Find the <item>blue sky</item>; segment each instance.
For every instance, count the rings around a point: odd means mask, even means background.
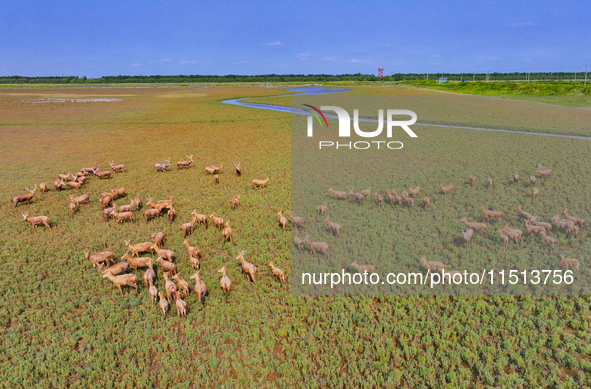
[[[508,1],[375,1],[367,3],[344,1],[287,2],[269,1],[218,2],[172,1],[24,1],[3,0],[0,4],[0,75],[23,75],[28,76],[71,75],[97,77],[106,75],[237,74],[309,74],[376,73],[379,66],[384,67],[386,75],[395,72],[461,72],[554,71],[584,71],[584,66],[591,63],[591,1],[520,1],[516,3]]]

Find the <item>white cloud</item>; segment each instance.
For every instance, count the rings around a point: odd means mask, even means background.
[[[165,58],[162,59],[161,58],[159,62],[164,63],[171,62],[171,59]]]
[[[180,65],[181,65],[197,64],[199,62],[195,60],[188,60],[190,61],[184,60],[182,61],[180,61]]]
[[[434,54],[431,56],[437,58],[441,57],[441,55],[435,54]]]
[[[283,43],[279,41],[277,41],[273,42],[267,43],[267,46],[279,46],[283,45]]]

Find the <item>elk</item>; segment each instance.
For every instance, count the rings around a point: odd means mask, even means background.
[[[218,174],[214,174],[213,176],[214,184],[219,184],[219,176]]]
[[[172,224],[176,217],[176,211],[172,205],[173,204],[171,204],[167,212],[168,217],[170,224]]]
[[[153,244],[151,247],[155,252],[157,256],[161,258],[165,258],[169,261],[172,261],[174,254],[172,250],[164,249],[160,249],[157,244]]]
[[[532,196],[535,200],[536,195],[538,194],[539,190],[538,188],[532,187]]]
[[[154,218],[159,216],[161,212],[157,209],[149,209],[145,211],[144,210],[144,215],[146,218],[146,223],[150,220]]]
[[[514,173],[513,178],[514,181],[512,182],[517,183],[519,180],[519,175],[518,173]]]
[[[172,205],[172,202],[168,202],[167,200],[160,200],[165,202],[161,203],[161,202],[155,203],[154,204],[152,196],[147,199],[147,205],[153,209],[154,209],[158,210],[159,214],[162,210],[167,208]]]
[[[205,304],[205,298],[208,294],[207,288],[205,283],[200,277],[199,271],[195,272],[190,278],[195,280],[195,284],[194,289],[198,297],[198,300],[203,304],[201,305]]]
[[[130,201],[132,202],[128,205],[123,205],[119,207],[118,211],[119,213],[126,212],[130,212],[132,211],[133,201]]]
[[[200,263],[199,258],[191,256],[189,258],[191,266],[194,269],[200,269]]]
[[[136,195],[135,199],[132,199],[132,205],[135,206],[135,209],[138,210],[141,208],[141,202],[139,193],[136,193]]]
[[[72,189],[80,189],[82,184],[78,182],[74,181],[69,181],[65,183],[65,185]]]
[[[177,310],[177,316],[180,317],[186,317],[186,311],[187,304],[180,297],[180,293],[178,290],[176,293],[176,299],[175,303]]]
[[[373,194],[376,196],[376,201],[379,206],[383,205],[384,201],[384,197],[380,195],[377,192]]]
[[[431,199],[427,196],[426,195],[423,199],[424,209],[426,210],[428,206],[431,202]]]
[[[66,181],[71,175],[69,171],[67,174],[58,174],[58,179],[61,179],[62,181]]]
[[[247,250],[241,250],[236,258],[236,260],[240,260],[243,273],[248,276],[250,280],[254,283],[256,282],[256,277],[255,277],[257,269],[257,266],[248,261],[244,258],[244,254]]]
[[[76,211],[78,207],[78,204],[74,202],[70,202],[69,207],[70,211],[71,209],[72,215],[76,212]]]
[[[304,242],[304,240],[299,237],[298,236],[298,232],[297,228],[295,234],[294,238],[294,242],[295,246],[299,249],[300,252],[302,250],[302,246]]]
[[[151,234],[151,238],[153,239],[153,244],[156,245],[164,245],[164,243],[166,239],[166,235],[162,232],[155,232]]]
[[[110,271],[113,275],[118,275],[124,273],[127,269],[129,265],[127,262],[121,262],[116,264],[115,264],[105,268],[104,267],[102,263],[97,263],[97,265],[99,269],[103,275],[106,271]]]
[[[90,168],[83,168],[80,170],[86,174],[94,174],[94,171],[98,169],[99,165],[95,163],[94,167]]]
[[[530,175],[530,182],[532,187],[534,186],[536,181],[537,181],[537,179],[534,175]]]
[[[154,165],[156,170],[156,172],[165,172],[166,170],[170,165],[170,157],[168,159],[164,159],[163,162],[164,163],[157,163]]]
[[[290,210],[290,216],[292,220],[292,222],[296,227],[300,227],[305,228],[305,218],[303,217],[293,216],[292,212]]]
[[[577,259],[566,258],[565,255],[561,254],[559,255],[560,259],[560,265],[568,270],[572,267],[575,272],[579,272],[580,270],[580,261],[576,260]]]
[[[493,180],[492,178],[488,178],[487,181],[487,185],[490,189],[493,185]]]
[[[187,155],[185,156],[189,159],[186,161],[181,161],[177,162],[177,170],[181,168],[189,168],[189,165],[194,162],[193,158],[193,154],[189,155]]]
[[[220,280],[220,285],[225,295],[227,295],[229,292],[231,288],[231,282],[226,272],[226,266],[224,266],[216,272],[221,273],[222,273],[222,276]]]
[[[479,208],[480,208],[483,213],[483,217],[484,219],[488,219],[489,217],[495,219],[502,219],[504,213],[497,211],[486,210],[482,204]]]
[[[405,200],[406,200],[407,196],[408,198],[408,193],[407,191],[403,191],[401,194],[402,199]]]
[[[189,241],[186,238],[183,242],[187,250],[188,255],[193,258],[200,258],[201,256],[201,252],[199,248],[190,245]]]
[[[114,263],[114,253],[109,251],[101,252],[93,254],[90,254],[90,252],[84,251],[85,259],[89,260],[93,265],[93,269],[98,264],[101,262],[106,262],[108,266],[109,263]]]
[[[63,186],[64,185],[63,180],[59,179],[55,181],[54,182],[54,187],[55,187],[57,191],[61,191],[61,189]]]
[[[354,192],[354,187],[353,189],[349,189],[351,190],[347,193],[347,195],[351,195],[357,202],[359,206],[363,200],[364,202],[365,197],[363,194]]]
[[[14,208],[16,208],[18,204],[26,201],[28,206],[30,204],[30,200],[34,197],[36,189],[37,189],[37,185],[35,185],[35,189],[31,190],[25,187],[25,188],[29,193],[23,195],[17,196],[12,199],[13,205],[14,203]]]
[[[50,225],[50,221],[48,217],[43,215],[42,216],[28,217],[28,212],[26,212],[21,214],[23,218],[23,220],[30,223],[32,228],[36,227],[38,224],[42,224],[50,229],[51,229]]]
[[[271,270],[274,277],[278,277],[276,278],[283,283],[286,283],[284,271],[279,268],[275,266],[273,262],[270,262],[268,265]]]
[[[111,196],[115,199],[119,197],[124,197],[126,194],[126,188],[122,187],[120,188],[111,188]]]
[[[138,267],[147,267],[151,268],[153,265],[153,259],[150,257],[140,257],[134,258],[136,257],[129,256],[129,252],[126,252],[121,258],[121,260],[126,260],[136,271]]]
[[[567,220],[579,225],[582,228],[584,225],[584,219],[578,217],[570,216],[568,213],[567,209],[566,209],[561,213],[563,213]]]
[[[171,281],[168,277],[169,275],[167,271],[163,272],[163,277],[165,281],[165,289],[167,297],[167,301],[169,301],[175,296],[176,290],[177,292],[176,286],[173,281]]]
[[[553,249],[557,240],[554,238],[547,235],[546,231],[544,231],[540,233],[540,234],[544,242],[552,246]]]
[[[472,188],[475,182],[475,177],[474,175],[470,175],[469,179],[469,183]]]
[[[440,187],[443,193],[446,195],[453,190],[453,185],[446,185],[440,184]]]
[[[84,195],[78,196],[70,195],[70,198],[71,202],[78,204],[83,203],[88,203],[89,201],[89,195]]]
[[[409,192],[413,195],[411,196],[416,197],[418,195],[419,195],[421,188],[418,186],[412,186],[409,188]]]
[[[159,305],[163,313],[163,315],[166,315],[168,308],[168,302],[163,296],[163,292],[159,290],[158,294],[160,298],[159,303]]]
[[[170,272],[174,274],[176,273],[176,265],[173,263],[169,261],[165,260],[161,257],[159,256],[156,260],[159,264],[164,272]]]
[[[148,280],[149,286],[149,293],[151,297],[152,303],[154,304],[157,302],[158,298],[158,293],[159,293],[157,289],[153,284],[153,280],[151,279]]]
[[[236,174],[239,176],[240,176],[242,172],[242,168],[240,162],[236,163],[238,164],[234,163],[234,165],[236,170]]]
[[[118,223],[122,223],[124,221],[129,221],[134,222],[136,221],[134,216],[132,212],[112,212],[111,216],[115,217]]]
[[[208,219],[207,215],[203,214],[198,214],[195,209],[191,212],[191,216],[194,216],[196,219],[198,224],[199,224],[203,223],[205,226],[207,230],[208,227]]]
[[[485,235],[486,238],[487,233],[486,228],[488,226],[484,223],[472,222],[468,222],[467,218],[463,216],[463,218],[459,220],[464,223],[468,228],[479,231]]]
[[[114,165],[114,161],[109,161],[110,166],[113,171],[113,172],[117,173],[121,172],[125,172],[125,165],[122,164]]]
[[[281,225],[282,229],[283,230],[284,230],[288,222],[288,219],[283,215],[283,211],[282,210],[277,213],[277,214],[279,217],[279,224]]]
[[[328,191],[329,192],[330,192],[334,195],[335,199],[342,198],[346,200],[348,195],[346,191],[334,191],[331,186]]]
[[[113,198],[112,196],[105,196],[99,198],[99,204],[104,208],[108,205],[112,204]]]
[[[334,230],[335,232],[336,230],[337,236],[340,236],[341,230],[341,225],[337,223],[331,222],[330,223],[329,217],[328,217],[324,219],[325,224],[326,222],[326,226],[330,231],[332,236]]]
[[[255,188],[256,187],[260,187],[264,188],[267,183],[269,179],[268,175],[264,180],[261,180],[255,179],[251,181],[253,191]]]
[[[212,220],[214,224],[215,227],[220,229],[223,227],[224,223],[224,222],[223,218],[217,217],[215,214],[215,212],[211,212],[213,213],[208,217],[212,218]]]
[[[119,288],[122,298],[123,295],[121,286],[130,286],[136,289],[136,293],[138,288],[137,285],[137,276],[134,274],[113,275],[110,271],[106,271],[103,275],[103,278],[108,278],[113,284]]]
[[[517,245],[518,243],[518,246],[522,235],[522,231],[518,229],[510,229],[508,224],[507,224],[503,227],[504,228],[499,230],[499,232],[503,232],[510,240],[514,240]]]
[[[523,211],[521,205],[518,205],[517,209],[518,211],[519,217],[524,219],[526,220],[530,220],[534,218],[533,215],[527,212]]]
[[[222,170],[223,166],[223,165],[218,166],[220,167],[216,166],[210,166],[205,168],[205,172],[208,174],[217,174]]]
[[[432,272],[444,270],[444,266],[445,266],[442,262],[436,261],[427,261],[425,255],[423,255],[420,260],[421,265]]]
[[[233,243],[232,236],[232,230],[230,226],[230,220],[229,220],[227,221],[226,221],[224,230],[222,232],[222,245],[227,241],[229,241],[231,243]]]
[[[94,175],[97,177],[102,180],[103,179],[110,179],[111,177],[111,173],[112,172],[108,171],[97,172],[95,170]]]
[[[150,262],[148,268],[144,273],[143,278],[145,283],[147,284],[155,278],[155,273],[153,269],[153,264],[154,263]]]
[[[375,273],[375,266],[367,264],[359,264],[356,259],[354,262],[352,262],[350,266],[355,268],[356,269],[358,273],[362,273],[366,272],[370,274]]]
[[[541,178],[546,178],[546,177],[551,175],[552,174],[552,170],[547,168],[539,163],[538,162],[538,167],[536,171],[536,173],[538,173],[543,177]]]
[[[524,222],[526,227],[526,231],[531,234],[534,233],[540,234],[546,232],[546,228],[541,226],[530,225],[528,220],[525,220]]]
[[[102,212],[102,214],[106,221],[108,221],[108,219],[112,217],[113,212],[115,212],[117,208],[115,207],[117,206],[114,206],[110,208],[104,208]]]
[[[46,192],[48,190],[47,187],[47,183],[45,182],[43,182],[39,184],[39,188],[42,192]]]
[[[506,248],[508,246],[509,238],[508,236],[503,234],[501,230],[498,231],[499,235],[500,241],[505,244]]]
[[[473,236],[474,230],[470,228],[468,228],[465,230],[462,229],[462,233],[465,247],[467,246]]]
[[[415,206],[415,202],[414,198],[408,197],[404,199],[404,202],[408,205],[412,206],[413,209]]]
[[[130,244],[130,240],[124,240],[125,246],[128,251],[132,252],[132,254],[136,257],[138,257],[140,252],[154,252],[153,245],[154,244],[150,242],[146,242],[135,244]]]
[[[534,217],[534,218],[530,220],[530,223],[535,226],[540,226],[544,227],[547,231],[548,233],[552,231],[552,225],[549,223],[544,222],[540,222],[536,220],[536,217]]]
[[[189,288],[189,284],[184,280],[182,278],[179,272],[171,277],[173,278],[177,281],[178,289],[179,290],[183,292],[184,296],[188,295],[190,290]]]
[[[307,234],[303,241],[309,248],[313,253],[315,255],[316,259],[318,258],[316,253],[317,251],[321,251],[323,253],[330,259],[330,256],[328,250],[329,246],[328,243],[324,242],[312,242],[311,243],[310,238]]]
[[[368,187],[370,188],[361,191],[361,193],[364,197],[365,198],[366,198],[371,195],[371,187]]]
[[[230,201],[231,208],[234,210],[236,208],[237,208],[240,202],[240,194],[237,194],[235,198]]]
[[[396,201],[395,197],[391,190],[387,189],[385,190],[386,198],[388,199],[388,203],[393,206],[395,201]]]

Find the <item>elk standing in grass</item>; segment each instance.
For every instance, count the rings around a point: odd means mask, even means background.
[[[486,228],[488,226],[484,223],[472,222],[468,222],[467,218],[463,216],[463,218],[459,220],[464,223],[468,228],[479,231],[485,235],[486,238],[487,233]]]
[[[177,310],[177,316],[180,317],[186,317],[187,309],[186,310],[187,305],[185,301],[183,301],[180,297],[180,293],[178,290],[176,293],[176,299],[175,303]]]
[[[191,216],[193,216],[196,218],[197,222],[197,224],[201,224],[202,222],[205,226],[207,230],[208,227],[208,219],[207,215],[203,214],[198,214],[195,209],[191,212]]]
[[[83,168],[80,170],[86,174],[94,174],[94,171],[98,169],[99,166],[96,162],[94,166],[95,167],[89,168]]]
[[[532,189],[532,196],[535,200],[536,195],[539,193],[539,189],[534,187]]]
[[[514,184],[518,183],[519,179],[519,174],[515,173],[514,172],[513,178],[514,182],[513,180]]]
[[[28,206],[30,204],[30,200],[34,197],[36,189],[37,189],[37,185],[35,185],[35,189],[31,190],[25,187],[25,189],[30,193],[18,196],[17,196],[12,199],[13,205],[14,203],[14,208],[16,208],[18,204],[26,201]]]
[[[113,275],[117,275],[125,273],[129,266],[128,262],[121,262],[110,266],[106,268],[104,266],[101,262],[96,264],[103,275],[106,271],[110,271]]]
[[[168,310],[168,306],[169,306],[168,302],[163,296],[163,292],[159,290],[158,294],[160,298],[159,303],[159,305],[163,313],[163,316],[165,316]]]
[[[151,238],[153,239],[153,245],[157,245],[158,246],[162,245],[163,246],[166,239],[166,235],[162,232],[155,232],[151,234]]]
[[[539,163],[538,162],[538,167],[536,171],[536,173],[538,173],[543,177],[541,178],[545,178],[551,175],[552,174],[552,170],[547,168]]]
[[[501,230],[498,231],[499,235],[500,241],[505,244],[506,248],[508,246],[509,238],[507,235],[503,234]]]
[[[48,190],[47,187],[47,183],[45,182],[43,182],[39,184],[39,188],[42,192],[46,192]]]
[[[117,173],[121,172],[125,172],[125,165],[121,164],[116,165],[115,166],[114,161],[109,161],[110,166],[113,171],[113,172]]]
[[[305,228],[305,219],[304,217],[294,216],[293,215],[291,211],[290,210],[290,215],[292,223],[297,227]]]
[[[130,244],[130,240],[124,240],[125,246],[128,251],[132,252],[132,253],[135,257],[139,257],[139,253],[142,252],[154,252],[153,246],[153,242],[146,242],[135,244]]]
[[[420,260],[420,262],[422,266],[429,270],[433,272],[444,270],[444,266],[445,266],[442,262],[436,261],[427,261],[425,255],[423,255]]]
[[[245,259],[244,256],[246,250],[241,250],[236,258],[237,261],[238,259],[241,263],[241,267],[244,274],[254,283],[256,282],[256,276],[257,266],[250,262]]]
[[[549,234],[552,230],[552,225],[549,223],[543,222],[539,222],[535,219],[537,218],[535,216],[534,218],[530,220],[530,223],[535,226],[540,226],[544,227],[547,231]]]
[[[121,258],[121,260],[126,260],[135,271],[139,267],[149,267],[149,268],[153,266],[153,259],[150,257],[137,257],[129,256],[129,252],[126,252]]]
[[[69,181],[65,183],[66,185],[67,186],[72,189],[80,189],[82,184],[78,182],[74,181]]]
[[[222,232],[222,245],[227,241],[231,242],[229,243],[234,243],[232,239],[232,230],[230,226],[230,220],[229,220],[227,221],[226,221],[224,230]]]
[[[219,184],[219,176],[220,175],[217,174],[213,175],[214,184]]]
[[[63,186],[64,185],[63,180],[59,179],[55,181],[54,182],[54,187],[55,187],[57,191],[61,191],[61,190]]]
[[[488,219],[489,217],[493,219],[498,219],[496,220],[502,219],[503,215],[503,213],[498,211],[485,210],[484,205],[482,205],[479,207],[483,213],[483,217],[484,219]]]
[[[231,286],[231,282],[226,272],[226,266],[224,266],[216,272],[221,273],[222,273],[222,276],[220,280],[220,285],[223,291],[226,296],[226,303],[228,300],[228,293],[230,292]]]
[[[303,242],[307,245],[314,255],[315,255],[316,259],[318,258],[316,252],[319,251],[323,253],[330,259],[330,256],[328,250],[329,246],[328,243],[324,242],[314,242],[310,241],[310,238],[308,234],[304,239]]]
[[[112,196],[105,196],[99,198],[99,204],[104,208],[105,208],[109,205],[112,204],[113,198]]]
[[[169,261],[165,260],[161,257],[158,257],[156,260],[161,267],[163,271],[169,272],[173,274],[177,272],[175,264]]]
[[[276,278],[283,283],[286,283],[284,271],[279,268],[275,266],[273,262],[270,262],[268,265],[271,270],[274,277],[278,277]]]
[[[370,188],[361,191],[361,193],[364,197],[365,198],[366,198],[371,195],[371,187],[368,187]]]
[[[453,185],[446,185],[440,184],[440,187],[443,193],[446,195],[453,190]]]
[[[119,207],[118,211],[119,213],[126,212],[130,212],[132,211],[133,203],[132,201],[129,205],[123,205]]]
[[[115,199],[121,197],[125,197],[126,195],[126,189],[125,187],[122,187],[118,188],[111,188],[111,194],[114,200]]]
[[[198,248],[190,245],[189,241],[186,238],[183,242],[187,250],[188,255],[193,258],[200,258],[201,256],[201,250]]]
[[[235,198],[230,201],[231,208],[234,210],[237,208],[240,202],[240,194],[237,194]]]
[[[329,188],[328,192],[330,192],[334,195],[335,199],[342,198],[346,200],[347,200],[347,192],[345,191],[336,191],[331,188],[333,187]]]
[[[129,286],[135,288],[137,293],[138,288],[137,285],[137,276],[134,274],[113,275],[110,271],[106,271],[103,276],[103,278],[108,278],[113,284],[119,288],[122,297],[123,297],[122,286]]]
[[[579,227],[575,225],[572,221],[564,219],[560,219],[559,215],[557,214],[550,219],[556,223],[557,227],[557,230],[564,230],[564,231],[569,237],[574,231],[576,236],[578,236]]]
[[[74,202],[70,202],[69,207],[69,208],[71,211],[71,212],[73,216],[76,211],[78,207],[78,204]]]
[[[91,253],[85,251],[84,254],[85,255],[85,259],[89,260],[93,265],[93,269],[98,264],[101,262],[106,262],[108,266],[109,263],[114,263],[114,253],[109,251],[101,252],[93,254],[89,254]]]
[[[164,249],[159,248],[158,245],[155,244],[151,246],[151,248],[156,251],[155,252],[158,257],[165,258],[171,262],[174,255],[174,254],[172,250]]]
[[[412,195],[414,197],[418,196],[420,193],[421,188],[418,186],[411,186],[409,189],[409,191]]]
[[[194,279],[195,281],[195,285],[194,289],[198,297],[198,300],[203,304],[201,305],[205,304],[205,297],[206,297],[208,293],[207,288],[205,283],[200,277],[199,270],[192,275],[191,274],[190,279]]]
[[[351,190],[347,193],[347,195],[351,195],[357,202],[358,206],[359,205],[364,201],[365,197],[363,194],[354,192],[354,187],[353,189],[349,189]]]
[[[373,194],[376,196],[376,201],[378,205],[378,206],[382,206],[384,202],[384,197],[379,194],[377,192]]]
[[[572,267],[575,272],[579,272],[580,270],[580,261],[576,260],[577,259],[566,258],[565,255],[561,254],[559,255],[560,259],[560,265],[568,270]]]
[[[188,169],[190,164],[194,162],[193,158],[193,154],[189,155],[187,155],[185,156],[189,159],[186,161],[181,161],[177,162],[177,170],[181,168],[186,168]]]
[[[113,213],[117,210],[116,206],[114,206],[110,208],[104,208],[102,212],[102,214],[105,219],[105,221],[107,221],[111,218]]]
[[[208,174],[217,174],[222,170],[223,166],[223,165],[218,166],[220,167],[216,166],[210,166],[205,168],[205,172]]]
[[[492,178],[488,178],[487,183],[488,188],[491,188],[493,185],[493,180]]]
[[[136,197],[133,199],[132,200],[132,205],[135,206],[135,210],[140,210],[141,208],[141,202],[139,193],[136,193]]]
[[[148,280],[149,286],[148,290],[152,300],[153,305],[154,304],[157,302],[158,298],[158,293],[159,293],[157,289],[153,284],[153,280],[151,279]]]
[[[266,185],[269,179],[268,175],[264,180],[261,180],[255,179],[251,181],[253,190],[256,188],[254,187],[259,187],[264,188]]]
[[[283,230],[284,230],[288,222],[288,220],[283,214],[283,210],[279,211],[277,215],[279,216],[279,224],[281,225],[282,229]]]
[[[529,234],[535,233],[539,234],[544,233],[546,232],[546,228],[541,226],[530,225],[528,220],[526,220],[524,221],[527,233],[531,233]]]
[[[370,274],[375,273],[375,266],[367,264],[359,264],[356,259],[354,262],[352,262],[350,266],[356,268],[357,272],[362,274],[366,272]]]
[[[338,237],[341,233],[341,225],[337,223],[331,222],[330,223],[329,217],[328,217],[324,219],[325,224],[326,222],[326,227],[328,228],[332,236],[333,232],[336,232]]]
[[[89,195],[84,195],[78,196],[70,195],[70,198],[71,202],[78,204],[83,203],[89,203]]]
[[[153,269],[153,263],[151,262],[150,261],[148,269],[144,272],[143,278],[145,283],[147,284],[151,281],[153,281],[155,277],[155,273]]]
[[[190,290],[189,285],[180,275],[180,272],[172,276],[177,282],[179,292],[180,291],[182,291],[185,297],[188,295]]]
[[[68,180],[71,175],[69,172],[66,174],[58,174],[58,179],[62,179],[60,180],[64,181]],[[94,170],[93,173],[94,175]],[[98,167],[97,168],[98,170]]]
[[[514,240],[517,245],[519,245],[521,237],[522,237],[522,231],[518,229],[510,229],[508,224],[507,224],[503,227],[504,228],[499,230],[499,232],[503,232],[510,240]]]
[[[129,221],[134,222],[136,221],[134,216],[132,212],[120,212],[122,213],[117,212],[113,212],[111,216],[115,217],[118,223],[122,223],[124,221]]]
[[[159,209],[156,209],[152,208],[150,209],[146,209],[148,210],[144,211],[144,215],[146,218],[146,223],[150,220],[154,218],[159,216],[161,213]]]
[[[468,244],[473,236],[474,231],[470,228],[468,228],[465,230],[462,229],[462,233],[464,242],[464,246],[467,247]]]
[[[530,175],[530,182],[532,187],[534,186],[536,181],[537,181],[537,179],[534,175]]]
[[[170,224],[172,224],[174,221],[176,217],[176,211],[172,205],[169,206],[167,213]]]
[[[111,172],[109,171],[103,171],[99,172],[95,171],[94,174],[97,177],[101,180],[104,179],[110,179],[111,177]]]
[[[215,212],[211,212],[213,213],[210,216],[211,220],[212,218],[213,223],[216,228],[222,229],[224,225],[224,221],[223,218],[219,217],[216,216]]]
[[[544,242],[552,246],[553,249],[557,240],[554,238],[547,235],[546,231],[544,231],[540,233],[540,234]]]
[[[236,163],[238,164],[234,163],[234,165],[236,170],[236,174],[239,176],[240,176],[242,172],[242,168],[240,162]]]
[[[28,212],[26,212],[21,214],[23,218],[23,220],[31,224],[31,228],[33,228],[40,224],[42,224],[48,228],[51,229],[50,225],[50,221],[48,217],[43,215],[42,216],[28,217]]]
[[[532,214],[529,213],[524,211],[521,206],[522,205],[518,205],[517,209],[518,211],[519,217],[529,221],[530,220],[534,218]]]
[[[163,162],[164,163],[157,163],[154,165],[156,170],[156,172],[165,172],[166,170],[170,165],[170,156],[168,159],[164,159]]]
[[[424,209],[426,210],[430,203],[431,203],[431,199],[427,196],[426,195],[423,199]]]
[[[167,296],[166,300],[170,302],[175,296],[177,290],[175,285],[174,282],[169,279],[169,273],[166,271],[163,272],[163,277],[165,281],[165,291]]]
[[[469,183],[472,188],[475,182],[475,176],[473,175],[472,174],[469,178]]]
[[[584,225],[584,219],[578,217],[570,216],[568,213],[567,209],[566,209],[561,213],[563,213],[567,220],[579,225],[582,228]]]

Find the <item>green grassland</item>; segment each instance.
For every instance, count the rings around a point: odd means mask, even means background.
[[[591,362],[589,298],[580,296],[560,297],[451,297],[391,296],[309,297],[291,295],[290,231],[281,231],[276,213],[290,208],[291,168],[289,115],[221,104],[220,99],[277,94],[277,90],[265,88],[212,87],[208,88],[41,89],[3,89],[0,93],[0,129],[4,146],[1,156],[0,189],[4,200],[0,206],[0,352],[0,387],[156,387],[472,387],[590,387]],[[440,130],[421,128],[430,157],[423,162],[415,159],[428,153],[420,147],[406,147],[391,185],[399,189],[417,182],[434,198],[433,215],[414,211],[437,222],[462,213],[462,196],[473,192],[463,183],[467,170],[474,171],[480,181],[464,212],[477,219],[479,202],[511,210],[516,201],[528,199],[526,186],[509,187],[507,180],[515,167],[526,173],[540,159],[556,172],[542,184],[539,199],[529,205],[544,218],[567,204],[577,216],[588,217],[589,207],[578,202],[586,193],[579,193],[576,183],[587,188],[587,143],[543,138],[535,141],[522,135],[453,132],[453,137],[443,139]],[[204,250],[201,274],[211,293],[202,309],[194,293],[187,297],[188,317],[179,320],[171,309],[164,319],[140,281],[139,293],[124,287],[124,296],[83,257],[83,251],[113,250],[119,257],[125,253],[124,238],[136,243],[148,240],[151,232],[162,230],[168,235],[167,247],[175,250],[175,261],[185,281],[192,274],[179,229],[193,209],[231,219],[235,244],[221,244],[221,232],[198,227],[188,241]],[[103,222],[97,200],[99,192],[123,185],[129,193],[163,199],[173,193],[179,220],[170,226],[164,217],[147,224],[138,212],[136,223]],[[109,160],[128,165],[129,171],[100,182],[93,176],[82,190],[56,192],[51,185],[56,175],[98,163],[105,169]],[[455,239],[460,226],[452,219],[442,229],[441,243],[449,253],[471,252],[474,259],[487,249],[501,255],[496,240],[477,237],[467,250],[445,242]],[[483,145],[473,151],[463,150],[481,142],[480,138],[511,150],[510,159],[491,170],[490,164],[500,158],[490,149],[483,158],[456,166],[461,156],[480,156]],[[53,97],[121,97],[123,102],[29,104],[25,99]],[[185,159],[185,154],[195,154],[192,169],[154,173],[153,164],[171,156],[171,162]],[[37,192],[31,204],[12,209],[11,198],[46,180],[52,190],[46,193]],[[246,258],[259,265],[257,284],[250,284],[241,273],[236,251],[246,249]],[[26,225],[20,213],[49,215],[54,226],[51,231]],[[91,203],[71,217],[67,206],[71,192],[91,194]],[[588,235],[586,229],[577,241],[560,240],[574,254],[588,255]],[[233,286],[227,303],[219,287],[219,268],[226,264]],[[452,199],[437,195],[435,185],[447,177],[459,189]],[[287,286],[274,281],[265,264],[272,260],[288,274]],[[224,164],[218,187],[203,171],[204,166]],[[248,184],[252,178],[271,177],[267,187],[253,191]],[[487,172],[500,183],[489,192],[481,186]],[[231,163],[240,161],[245,169],[241,178],[234,175]],[[228,202],[240,192],[241,206],[232,212]],[[540,242],[530,238],[522,249],[523,256]],[[156,266],[158,290],[164,289],[160,269]],[[313,195],[314,204],[327,198],[324,192]],[[383,209],[396,217],[405,211]],[[559,196],[564,184],[568,191]]]

